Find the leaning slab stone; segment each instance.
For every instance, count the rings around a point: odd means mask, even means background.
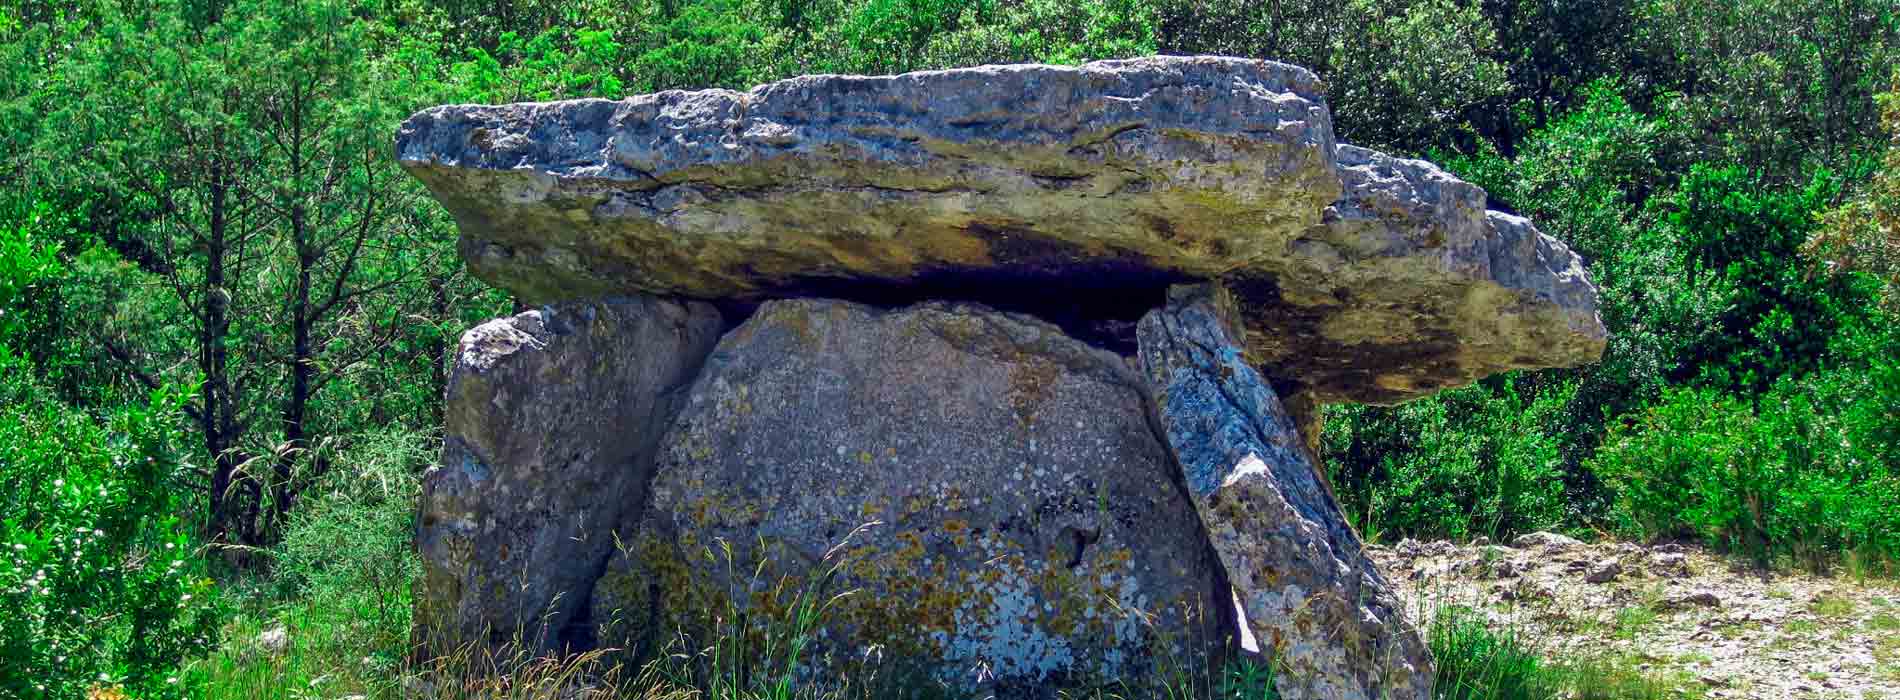
[[[1196,508],[1234,589],[1253,637],[1282,666],[1277,681],[1280,697],[1296,700],[1430,699],[1434,670],[1429,650],[1401,612],[1398,598],[1368,556],[1323,483],[1293,423],[1266,381],[1244,361],[1233,339],[1239,324],[1231,297],[1217,286],[1200,285],[1173,289],[1168,306],[1143,317],[1138,330],[1141,364],[1151,383],[1162,427],[1183,471]]]
[[[972,305],[929,303],[891,312],[829,299],[768,302],[714,350],[662,450],[647,518],[596,588],[594,618],[604,624],[603,643],[638,647],[685,630],[691,639],[764,640],[793,629],[798,594],[809,591],[821,602],[848,590],[824,615],[809,657],[820,680],[858,663],[885,661],[884,672],[915,672],[957,688],[1003,697],[1051,697],[1059,690],[1123,680],[1140,685],[1158,661],[1205,663],[1231,635],[1232,615],[1219,569],[1163,444],[1151,427],[1142,380],[1121,357],[1087,346],[1041,321]]]
[[[1224,279],[1242,300],[1247,356],[1280,386],[1308,393],[1315,402],[1398,402],[1513,368],[1573,365],[1596,360],[1605,344],[1594,290],[1569,251],[1520,220],[1487,214],[1482,191],[1427,164],[1336,145],[1320,83],[1305,69],[1271,62],[1213,57],[1159,57],[1079,66],[997,66],[885,76],[806,76],[737,91],[665,92],[622,99],[434,108],[413,115],[397,136],[400,160],[454,215],[462,229],[461,252],[475,274],[534,302],[640,290],[716,300],[835,295],[878,299],[981,295],[1044,315],[1114,316],[1128,323],[1159,303],[1167,284]]]
[[[416,607],[418,640],[439,655],[464,644],[494,647],[518,643],[539,651],[587,640],[569,624],[586,608],[590,587],[604,566],[625,511],[642,502],[656,446],[681,393],[717,339],[723,321],[709,305],[636,297],[588,303],[560,304],[485,323],[463,334],[447,387],[443,462],[424,477],[417,542],[425,567]]]

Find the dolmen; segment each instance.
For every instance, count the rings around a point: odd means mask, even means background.
[[[443,461],[425,476],[416,539],[426,570],[416,598],[417,639],[427,653],[515,644],[539,652],[614,648],[635,658],[719,644],[761,655],[801,642],[799,660],[772,660],[805,683],[829,683],[865,666],[981,696],[1046,699],[1062,689],[1156,685],[1183,668],[1201,673],[1257,649],[1284,699],[1428,699],[1432,655],[1333,497],[1314,449],[1324,404],[1398,404],[1503,371],[1593,363],[1606,345],[1594,288],[1576,254],[1520,217],[1486,209],[1486,193],[1430,164],[1336,143],[1320,80],[1302,67],[1227,57],[1159,57],[1071,66],[1010,65],[880,76],[805,75],[748,90],[666,91],[624,99],[433,107],[409,118],[396,139],[401,162],[454,215],[468,269],[532,309],[464,333],[447,386]]]

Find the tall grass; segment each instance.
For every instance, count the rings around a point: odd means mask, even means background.
[[[1536,638],[1528,629],[1492,622],[1478,611],[1461,605],[1441,604],[1431,613],[1426,634],[1438,663],[1434,700],[1681,700],[1704,697],[1698,684],[1643,671],[1635,659],[1613,656],[1589,656],[1553,662],[1543,651],[1554,646]]]
[[[232,645],[200,664],[206,700],[260,700],[293,697],[341,698],[359,694],[370,700],[584,700],[619,698],[635,700],[959,700],[967,696],[937,682],[893,672],[890,667],[869,667],[857,675],[813,681],[799,678],[798,638],[823,621],[816,604],[800,629],[780,630],[791,643],[769,668],[749,669],[738,659],[755,657],[738,633],[701,648],[690,648],[676,635],[663,652],[637,666],[624,665],[613,648],[557,657],[535,656],[518,645],[495,650],[464,647],[424,663],[375,664],[378,658],[401,658],[400,649],[371,649],[355,644],[346,621],[307,608],[281,618],[293,629],[288,647],[272,653],[246,641]],[[1640,671],[1633,659],[1603,656],[1556,663],[1542,653],[1544,646],[1521,629],[1497,625],[1469,608],[1447,605],[1433,613],[1425,631],[1438,663],[1435,700],[1680,700],[1699,697],[1694,685]],[[1220,668],[1170,667],[1153,687],[1123,686],[1064,691],[1063,700],[1277,700],[1271,667],[1255,660],[1235,660]],[[251,640],[262,628],[251,622],[231,637]]]
[[[427,440],[401,435],[365,440],[337,461],[343,466],[304,508],[273,557],[277,567],[272,579],[233,582],[224,589],[238,615],[225,627],[225,646],[188,664],[184,677],[204,700],[326,699],[407,700],[954,700],[967,696],[949,684],[882,658],[827,677],[815,677],[814,643],[834,605],[857,591],[834,591],[845,547],[834,547],[825,557],[827,569],[807,586],[783,580],[761,587],[764,567],[738,562],[729,547],[706,551],[708,566],[724,566],[736,589],[705,611],[699,635],[676,631],[642,650],[603,649],[555,657],[538,656],[532,630],[515,630],[516,643],[496,649],[467,646],[420,663],[411,660],[411,587],[420,569],[407,543],[412,529],[417,467],[433,458]],[[1645,700],[1679,697],[1663,683],[1614,658],[1555,664],[1540,654],[1546,647],[1521,630],[1496,625],[1472,609],[1442,603],[1420,615],[1438,662],[1438,700],[1539,700],[1611,698]],[[1223,662],[1198,655],[1178,657],[1166,630],[1152,629],[1157,642],[1150,682],[1064,691],[1063,700],[1277,700],[1272,663],[1238,655]],[[794,613],[760,630],[742,602],[764,587]],[[282,627],[282,645],[261,643],[260,634]]]

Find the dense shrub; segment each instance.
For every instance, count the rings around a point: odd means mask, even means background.
[[[1888,331],[1851,335],[1841,349],[1851,357],[1839,367],[1797,379],[1785,378],[1758,399],[1734,395],[1713,387],[1673,389],[1655,406],[1614,429],[1592,466],[1619,495],[1617,521],[1627,533],[1651,538],[1690,536],[1764,560],[1785,553],[1811,565],[1826,565],[1850,550],[1890,561],[1900,550],[1900,387],[1900,345]]]
[[[1367,537],[1402,536],[1469,538],[1479,535],[1500,536],[1554,526],[1564,520],[1563,482],[1555,430],[1551,426],[1575,386],[1540,386],[1532,375],[1511,375],[1393,408],[1333,407],[1324,446],[1334,486]]]
[[[176,443],[179,395],[169,391],[157,392],[147,405],[126,406],[98,419],[56,401],[30,379],[22,361],[0,347],[0,352],[0,453],[0,555],[0,698],[75,698],[90,689],[117,686],[139,698],[173,697],[181,692],[176,676],[179,663],[213,645],[215,618],[209,581],[180,514],[188,507],[174,484],[183,469]]]
[[[276,583],[287,598],[304,600],[355,621],[353,635],[374,637],[377,648],[400,647],[409,630],[411,585],[421,570],[411,544],[419,485],[417,476],[433,457],[435,442],[423,434],[393,431],[356,436],[352,445],[331,459],[330,470],[300,503],[277,551]]]

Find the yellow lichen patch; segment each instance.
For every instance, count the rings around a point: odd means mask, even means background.
[[[1019,419],[1026,423],[1034,422],[1036,411],[1051,397],[1053,385],[1061,375],[1061,368],[1055,363],[1040,357],[1025,357],[1024,361],[1010,365],[1010,385],[1009,400]]]
[[[730,555],[714,547],[680,547],[653,535],[639,537],[627,553],[635,565],[602,579],[597,589],[631,609],[661,609],[659,623],[669,635],[678,630],[692,639],[741,640],[755,650],[796,621],[802,596],[856,592],[834,600],[821,622],[823,645],[844,649],[881,648],[887,658],[968,662],[1009,647],[999,635],[1025,635],[1063,645],[1063,667],[1082,677],[1113,677],[1141,660],[1150,629],[1137,621],[1134,608],[1151,604],[1135,583],[1132,552],[1120,545],[1091,548],[1076,566],[1069,566],[1074,554],[1057,547],[1045,556],[993,531],[973,539],[976,526],[965,519],[946,519],[933,529],[899,528],[870,530],[837,553],[837,559],[815,562],[782,541],[733,542]],[[1169,611],[1188,608],[1179,601],[1162,599],[1147,611],[1178,624],[1188,618]],[[851,653],[831,657],[826,669],[855,662]],[[951,546],[979,550],[958,555]],[[834,564],[839,567],[835,578],[826,576]],[[659,597],[649,601],[648,583]],[[745,561],[765,562],[755,570]]]

